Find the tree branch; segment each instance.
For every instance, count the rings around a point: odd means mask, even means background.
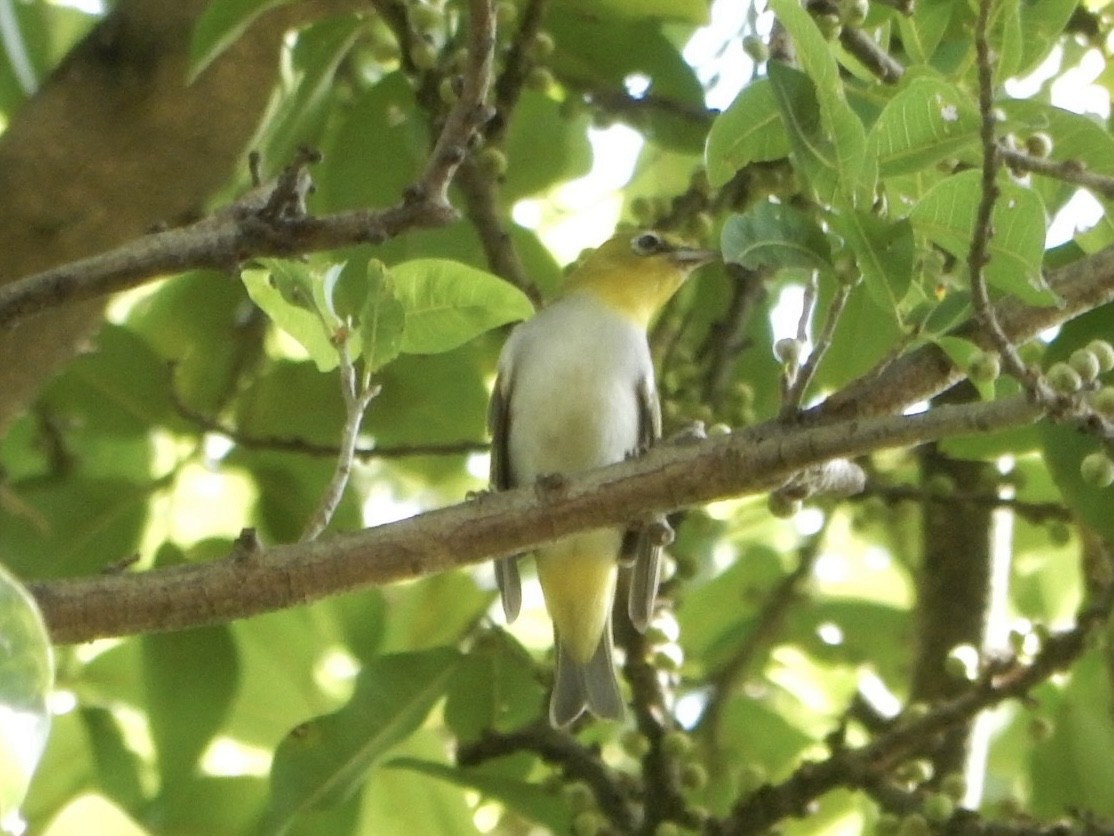
[[[399,203],[386,209],[343,212],[317,218],[273,211],[287,181],[256,189],[217,214],[185,227],[152,234],[110,251],[35,274],[0,288],[0,326],[9,326],[26,317],[61,304],[98,297],[136,286],[163,274],[206,268],[231,269],[250,257],[296,255],[364,243],[379,244],[409,229],[445,225],[458,217],[447,198],[447,188],[465,155],[469,139],[487,120],[490,112],[484,102],[490,85],[495,23],[489,1],[471,0],[472,26],[468,61],[461,95],[449,113],[419,181],[408,188]]]
[[[257,554],[128,575],[31,583],[55,642],[81,642],[104,636],[177,629],[224,621],[300,604],[367,585],[391,583],[534,548],[540,544],[583,529],[607,527],[652,514],[776,487],[799,470],[838,457],[855,457],[878,449],[911,446],[946,436],[989,431],[1032,422],[1040,416],[1040,410],[1020,396],[988,403],[944,407],[916,415],[853,420],[841,423],[789,428],[766,424],[731,435],[713,437],[694,445],[660,445],[643,457],[567,479],[556,487],[531,486],[491,495],[395,523],[319,541],[274,547]]]

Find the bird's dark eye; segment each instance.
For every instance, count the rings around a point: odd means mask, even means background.
[[[637,254],[645,256],[654,254],[663,251],[666,246],[665,242],[659,234],[652,232],[642,232],[631,239],[631,250]]]

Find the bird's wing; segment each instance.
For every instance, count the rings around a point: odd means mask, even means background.
[[[505,490],[513,486],[510,468],[509,445],[509,407],[510,384],[504,375],[498,375],[488,408],[488,428],[492,438],[490,457],[490,483],[493,490]],[[513,622],[517,617],[521,607],[521,586],[517,555],[495,559],[496,578],[507,622]]]
[[[660,574],[661,545],[657,545],[659,535],[643,526],[628,533],[628,540],[633,539],[633,563],[631,571],[628,601],[628,613],[632,623],[640,632],[645,630],[653,614]],[[646,376],[640,380],[637,389],[637,397],[639,417],[639,452],[643,452],[651,447],[661,435],[660,405],[652,377]]]

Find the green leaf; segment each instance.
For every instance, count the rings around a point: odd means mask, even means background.
[[[928,64],[933,56],[950,24],[956,0],[922,0],[917,4],[916,15],[894,14],[901,37],[901,42],[910,56],[916,64]]]
[[[171,797],[193,777],[200,756],[223,724],[237,688],[239,670],[236,646],[227,626],[221,625],[168,633],[153,633],[142,637],[142,657],[148,724],[158,755],[161,795]]]
[[[709,181],[713,187],[721,187],[739,170],[753,162],[770,161],[786,157],[790,150],[789,142],[782,128],[777,100],[768,78],[761,78],[745,86],[728,108],[716,117],[709,132],[705,150],[705,160]]]
[[[577,87],[625,94],[630,79],[635,78],[647,83],[645,95],[670,101],[671,108],[641,108],[640,131],[657,146],[692,153],[702,153],[708,125],[703,88],[694,70],[660,21],[640,11],[636,19],[601,13],[594,2],[592,8],[586,12],[570,9],[564,4],[555,4],[546,18],[546,28],[555,37],[557,48],[550,60],[554,74],[561,79],[574,81]],[[541,153],[540,148],[529,149],[534,154]],[[515,157],[510,157],[511,167],[515,166]]]
[[[54,685],[54,664],[50,641],[39,609],[30,593],[0,563],[0,708],[0,820],[6,820],[20,809],[47,741],[51,720],[47,699]]]
[[[411,83],[403,73],[395,72],[386,76],[371,88],[361,92],[334,117],[339,124],[331,126],[322,148],[324,159],[329,162],[315,171],[316,192],[313,203],[316,211],[339,211],[348,209],[386,206],[394,203],[405,188],[413,182],[425,161],[425,152],[429,145],[425,119],[420,118]]]
[[[124,556],[135,554],[148,517],[148,503],[155,486],[149,483],[139,484],[121,478],[83,478],[39,480],[12,487],[0,515],[0,560],[27,578],[53,578],[95,573]]]
[[[1054,305],[1057,299],[1045,283],[1041,271],[1046,229],[1044,209],[1039,197],[1030,190],[1003,179],[999,183],[1000,193],[992,215],[993,236],[990,243],[991,260],[983,270],[987,281],[998,289],[1014,294],[1029,305]],[[933,187],[910,213],[910,218],[916,230],[962,261],[966,259],[974,231],[977,209],[981,196],[981,171],[969,170],[950,176]]]
[[[394,292],[392,276],[381,262],[373,259],[368,262],[366,270],[367,297],[358,319],[360,334],[360,355],[368,371],[374,372],[398,356],[401,350],[406,322],[406,311]]]
[[[520,757],[500,759],[506,763],[497,762],[474,768],[465,768],[408,757],[391,759],[385,766],[394,769],[405,769],[478,791],[484,798],[497,800],[528,819],[542,825],[549,833],[565,833],[570,831],[571,822],[569,806],[559,796],[536,783],[525,780],[522,776],[528,773],[530,765],[527,759]]]
[[[315,281],[307,265],[274,259],[266,259],[264,269],[246,269],[241,272],[242,280],[251,299],[279,327],[290,335],[304,348],[321,372],[329,371],[338,365],[338,348],[334,344],[316,305]]]
[[[957,156],[977,142],[980,122],[976,106],[965,93],[955,86],[939,79],[922,77],[914,80],[888,103],[871,129],[867,143],[867,153],[878,160],[880,172],[883,177],[915,173],[931,166],[943,159]]]
[[[464,659],[454,678],[445,707],[445,721],[461,741],[477,740],[484,730],[492,729],[508,731],[522,726],[542,715],[546,694],[537,677],[536,666],[526,650],[504,631],[492,629],[483,633]]]
[[[1062,32],[1078,5],[1077,0],[1042,0],[1035,2],[1029,1],[1020,3],[1021,54],[1018,67],[1013,74],[1022,75],[1032,72],[1057,43]]]
[[[461,657],[451,648],[436,648],[431,650],[383,656],[368,664],[357,677],[355,691],[346,705],[335,713],[315,718],[295,727],[277,747],[271,771],[271,798],[266,819],[268,831],[284,832],[304,812],[341,803],[360,787],[373,764],[394,746],[418,728],[447,687]]]
[[[84,727],[100,790],[108,797],[124,809],[134,809],[146,801],[142,786],[141,774],[145,765],[137,754],[127,745],[120,722],[114,714],[106,708],[84,706],[77,712]]]
[[[366,32],[367,23],[357,15],[328,17],[300,31],[290,57],[293,91],[280,97],[274,114],[264,122],[264,136],[259,144],[263,150],[263,163],[265,171],[272,171],[289,160],[299,146],[317,145],[338,90],[335,80],[337,69],[350,54],[352,48]]]
[[[185,274],[163,284],[154,294],[145,297],[128,313],[127,326],[142,336],[163,361],[162,376],[167,379],[166,364],[172,364],[174,394],[188,406],[205,414],[214,414],[235,393],[239,374],[246,368],[252,367],[262,353],[263,319],[258,317],[245,321],[244,309],[248,299],[244,285],[217,271],[198,271]]]
[[[798,170],[804,177],[813,193],[822,203],[831,204],[839,199],[841,187],[840,172],[833,144],[822,130],[816,87],[806,74],[777,62],[771,62],[768,71],[769,77]]]
[[[1114,816],[1114,796],[1109,792],[1114,783],[1114,763],[1108,754],[1114,747],[1114,724],[1108,711],[1095,710],[1095,706],[1108,706],[1112,700],[1108,661],[1101,652],[1092,651],[1072,666],[1069,680],[1058,695],[1038,696],[1039,706],[1050,715],[1052,734],[1046,741],[1035,746],[1032,753],[1033,813],[1038,816],[1054,817],[1069,809],[1087,810],[1090,815],[1102,817]]]
[[[235,42],[258,16],[271,8],[284,4],[290,0],[211,0],[196,23],[189,47],[189,81],[194,79],[225,50]]]
[[[417,259],[392,267],[396,293],[406,312],[406,322],[402,345],[403,353],[432,354],[448,351],[499,325],[526,318],[533,313],[533,306],[522,292],[492,274],[458,262],[441,259]]]
[[[510,164],[504,176],[500,197],[508,207],[519,199],[533,195],[558,183],[586,175],[592,167],[592,150],[586,133],[591,121],[587,113],[571,117],[563,114],[560,103],[541,93],[526,89],[515,108],[515,117],[508,125],[506,154]]]
[[[912,227],[907,219],[889,222],[870,212],[860,211],[833,213],[829,220],[833,228],[844,237],[853,252],[869,296],[880,309],[893,314],[896,321],[900,316],[901,304],[911,284],[916,250]]]
[[[812,18],[796,0],[771,0],[770,7],[793,38],[800,64],[814,85],[823,133],[832,146],[840,194],[851,206],[867,206],[872,199],[877,175],[877,162],[866,154],[866,138],[864,126],[847,101],[839,66],[829,45]],[[769,70],[772,79],[777,65],[774,61]]]
[[[749,269],[756,269],[763,266],[774,268],[793,267],[808,269],[825,269],[831,267],[831,253],[827,237],[817,224],[805,213],[784,204],[765,202],[756,205],[744,214],[731,216],[724,225],[721,236],[721,247],[725,261],[741,264]]]

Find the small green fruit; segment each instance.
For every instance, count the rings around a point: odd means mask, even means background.
[[[968,361],[967,373],[971,381],[975,383],[991,383],[999,377],[1001,369],[998,354],[990,352],[976,351]]]
[[[505,175],[508,167],[508,161],[506,155],[501,149],[489,146],[482,149],[477,156],[477,163],[486,173],[495,178],[499,178]]]
[[[1042,132],[1036,132],[1027,137],[1025,141],[1025,151],[1031,156],[1044,159],[1050,156],[1053,149],[1053,140],[1049,134]]]
[[[948,795],[941,793],[930,793],[925,796],[922,807],[923,814],[928,821],[937,824],[943,824],[951,818],[955,811],[955,803]]]
[[[1080,349],[1073,352],[1069,359],[1069,364],[1080,376],[1084,382],[1091,382],[1097,378],[1101,370],[1098,358],[1095,354],[1085,349]]]
[[[554,53],[556,45],[553,37],[549,32],[541,31],[536,34],[527,48],[527,53],[534,61],[543,61],[547,59]]]
[[[693,745],[690,737],[683,732],[676,730],[672,730],[663,735],[661,742],[661,749],[664,755],[671,758],[678,759],[687,755],[691,750]]]
[[[1103,452],[1095,452],[1083,458],[1080,467],[1081,476],[1086,483],[1095,487],[1104,488],[1114,483],[1114,462]]]
[[[760,38],[754,35],[749,35],[743,38],[742,44],[744,52],[750,59],[756,63],[761,63],[769,60],[769,49],[767,44]]]
[[[1107,386],[1099,390],[1092,395],[1090,399],[1091,407],[1102,416],[1108,418],[1114,418],[1114,387]]]
[[[1078,372],[1066,363],[1056,362],[1048,369],[1046,376],[1048,383],[1058,392],[1065,394],[1075,394],[1082,386],[1082,378]]]
[[[436,65],[438,56],[437,52],[433,45],[422,39],[418,39],[410,46],[409,56],[411,61],[416,68],[420,70],[427,71],[431,69]]]
[[[555,82],[553,74],[546,67],[533,67],[527,74],[525,81],[525,85],[530,89],[540,92],[546,92]]]
[[[703,764],[693,762],[685,764],[681,771],[680,778],[681,787],[694,792],[702,789],[707,785],[708,777],[708,773]]]
[[[1086,349],[1096,355],[1099,362],[1101,372],[1108,372],[1114,369],[1114,345],[1105,340],[1097,339],[1089,343]]]

